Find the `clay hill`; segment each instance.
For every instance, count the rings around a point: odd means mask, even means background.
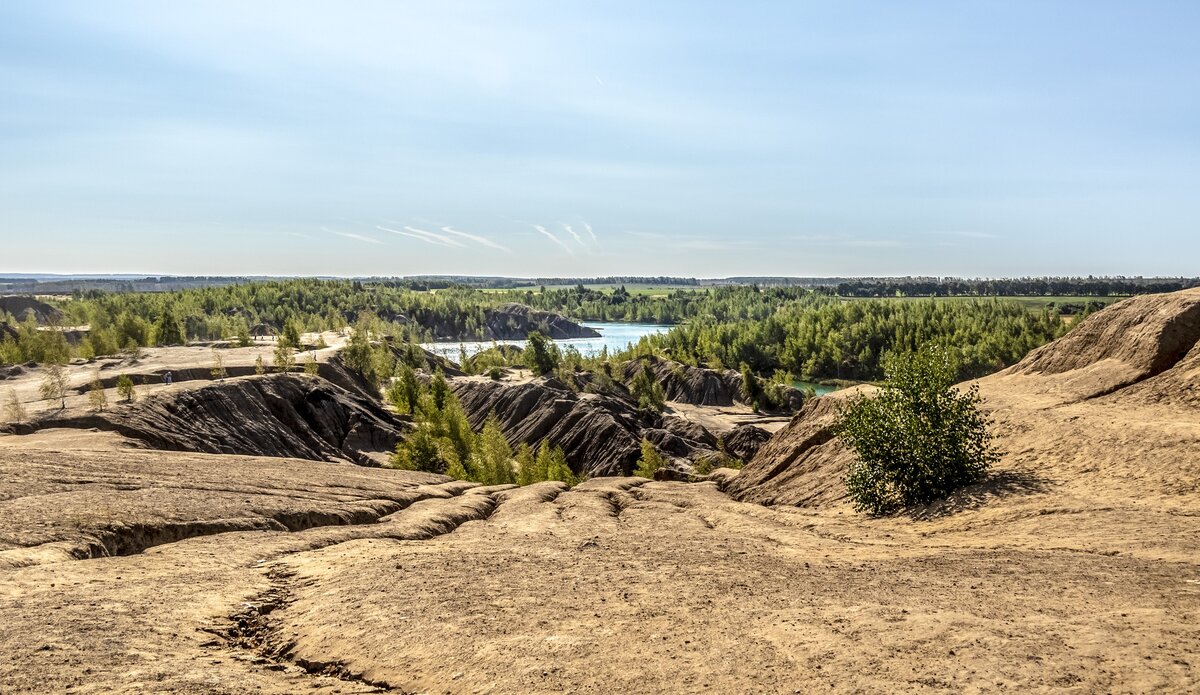
[[[32,297],[12,295],[14,296],[0,296],[0,325],[4,325],[3,316],[7,314],[19,322],[32,318],[40,324],[45,325],[51,323],[56,323],[62,319],[62,313],[54,307]]]
[[[1199,290],[1126,300],[1092,316],[1066,338],[1033,353],[1017,367],[979,381],[1003,456],[990,480],[929,508],[875,520],[852,512],[836,485],[845,454],[827,430],[837,399],[815,398],[737,474],[725,473],[721,485],[600,476],[568,490],[559,483],[487,488],[431,476],[330,461],[155,450],[112,431],[49,428],[0,440],[0,692],[70,691],[216,693],[368,692],[513,693],[602,692],[1121,692],[1192,693],[1200,689],[1200,413],[1197,405]],[[480,389],[481,402],[525,394]],[[168,360],[180,352],[156,351],[148,360]]]
[[[661,414],[641,408],[629,389],[635,375],[648,367],[670,403],[709,406],[745,405],[739,373],[699,368],[655,357],[641,357],[626,364],[618,379],[593,393],[588,390],[595,376],[585,371],[573,375],[574,389],[553,376],[512,383],[481,378],[454,379],[450,383],[473,427],[478,429],[493,412],[509,441],[536,446],[545,440],[563,448],[567,462],[576,473],[592,476],[629,475],[636,466],[642,439],[647,439],[683,473],[701,459],[715,455],[723,444],[730,454],[748,460],[766,440],[769,433],[753,425],[707,427],[671,407]],[[793,389],[792,401],[801,404],[803,396]]]

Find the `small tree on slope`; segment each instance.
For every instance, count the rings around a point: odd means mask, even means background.
[[[858,455],[848,470],[846,482],[849,495],[859,510],[878,516],[945,497],[958,488],[981,480],[998,457],[987,430],[988,420],[978,409],[980,399],[975,385],[963,392],[953,387],[957,367],[950,354],[942,347],[925,346],[911,356],[889,355],[884,362],[886,379],[877,397],[860,396],[848,405],[835,428],[839,437]]]

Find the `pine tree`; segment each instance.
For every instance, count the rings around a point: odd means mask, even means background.
[[[512,465],[513,452],[501,429],[497,419],[492,415],[486,420],[478,441],[478,459],[480,464],[477,468],[478,481],[488,485],[511,484],[517,482]]]
[[[537,375],[543,375],[554,371],[558,364],[557,358],[553,353],[547,339],[540,333],[535,331],[529,334],[527,341],[526,358],[527,366]]]
[[[518,447],[515,458],[517,465],[517,481],[520,486],[528,485],[539,481],[536,477],[536,471],[535,454],[532,448],[528,443],[522,442]]]
[[[649,440],[643,438],[641,444],[641,455],[633,475],[653,479],[655,472],[666,467],[666,461]]]
[[[264,375],[266,370],[262,354],[257,355],[255,362],[255,375]]]
[[[276,347],[274,353],[274,368],[281,373],[286,373],[290,372],[295,363],[293,348],[281,342]]]
[[[178,320],[175,315],[173,303],[167,302],[155,325],[155,343],[160,346],[171,345],[179,345],[186,342]]]

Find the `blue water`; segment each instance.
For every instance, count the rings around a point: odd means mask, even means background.
[[[600,353],[603,347],[607,347],[609,353],[614,354],[632,344],[636,344],[642,336],[666,332],[672,327],[668,325],[610,322],[582,322],[582,325],[595,329],[602,334],[600,338],[587,338],[553,341],[561,348],[572,346],[585,356],[594,356]],[[423,348],[457,362],[460,358],[460,344],[469,357],[496,344],[506,344],[524,346],[526,341],[509,340],[505,341],[439,342],[422,344]]]

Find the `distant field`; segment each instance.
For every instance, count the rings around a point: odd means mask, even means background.
[[[690,290],[703,289],[695,286],[672,285],[624,284],[626,291],[633,295],[658,296],[666,296],[671,292],[678,289]],[[613,291],[622,285],[617,284],[584,284],[585,289],[603,291]],[[481,290],[485,292],[501,292],[531,290],[535,292],[539,292],[539,286],[524,288],[502,289],[489,288]],[[578,285],[545,285],[546,290],[560,290],[574,288]]]
[[[1085,304],[1093,301],[1102,303],[1106,305],[1125,299],[1127,297],[1115,296],[1008,296],[990,297],[960,296],[958,297],[931,297],[937,301],[966,301],[978,299],[992,299],[1018,302],[1032,310],[1040,310],[1052,303],[1058,306],[1066,304]],[[924,301],[932,298],[921,296],[888,298],[903,301]],[[873,298],[859,297],[841,297],[850,301],[859,301]]]

